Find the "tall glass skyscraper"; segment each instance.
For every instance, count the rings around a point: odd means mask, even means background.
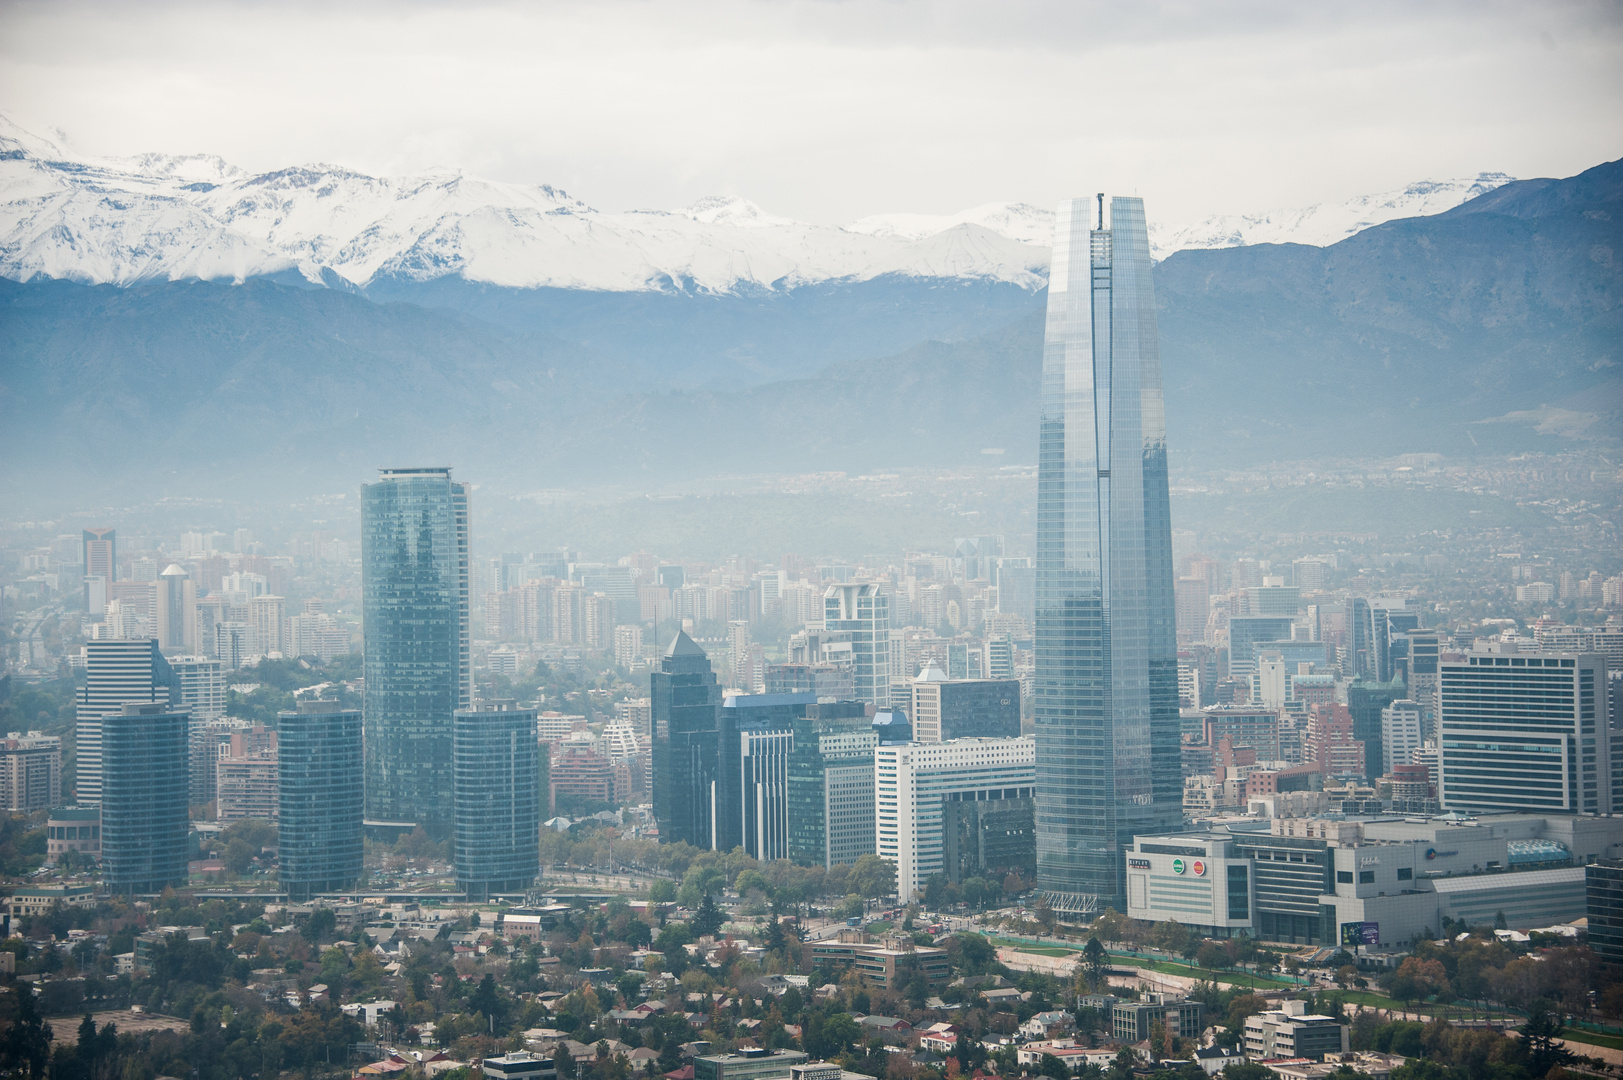
[[[300,701],[298,711],[278,713],[279,882],[292,901],[302,902],[317,894],[351,888],[363,875],[362,720],[359,711],[340,709],[335,701]]]
[[[1182,823],[1174,596],[1165,423],[1150,256],[1142,200],[1113,197],[1106,229],[1102,194],[1096,227],[1089,227],[1093,200],[1064,201],[1058,210],[1045,335],[1040,421],[1036,583],[1036,809],[1038,883],[1056,909],[1084,913],[1110,906],[1126,911],[1124,852],[1134,834],[1172,830]]]
[[[468,485],[453,482],[449,468],[383,469],[379,482],[362,486],[365,778],[365,807],[368,820],[417,823],[437,836],[448,836],[452,819],[452,713],[471,701],[469,512]]]
[[[680,630],[662,660],[661,669],[650,674],[650,697],[652,732],[652,803],[661,843],[686,842],[704,850],[717,846],[717,784],[721,771],[721,690],[705,651]]]

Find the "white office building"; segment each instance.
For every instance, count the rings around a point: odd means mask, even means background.
[[[1392,702],[1383,708],[1381,716],[1382,738],[1382,776],[1392,776],[1395,765],[1412,763],[1414,754],[1422,745],[1423,709],[1417,701],[1401,699]]]
[[[1605,657],[1596,653],[1527,655],[1492,651],[1441,664],[1440,766],[1439,797],[1443,809],[1483,813],[1546,813],[1595,814],[1611,812],[1610,730],[1607,718]]]
[[[910,902],[931,876],[945,871],[944,804],[956,800],[994,801],[1032,798],[1036,781],[1035,740],[1031,738],[971,738],[930,744],[906,743],[875,747],[875,819],[876,849],[879,855],[896,866],[898,897]]]

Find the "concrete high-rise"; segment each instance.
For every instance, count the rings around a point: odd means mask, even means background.
[[[278,827],[279,883],[293,901],[302,902],[319,893],[352,888],[363,874],[362,718],[359,710],[343,710],[333,701],[302,700],[296,712],[279,712]]]
[[[170,884],[184,884],[187,878],[188,797],[187,712],[164,703],[128,703],[101,718],[102,747],[105,758],[101,798],[102,857],[106,884],[110,892],[127,894],[160,892]]]
[[[650,673],[650,705],[652,733],[653,809],[661,842],[685,842],[702,849],[713,849],[716,841],[716,789],[721,769],[721,689],[706,653],[685,633],[679,631],[662,660],[660,670]]]
[[[362,486],[362,526],[366,815],[369,820],[416,823],[442,838],[450,833],[452,818],[452,714],[471,701],[470,626],[469,495],[467,485],[453,481],[449,468],[384,469],[378,482]]]
[[[1077,913],[1126,908],[1124,854],[1135,835],[1171,830],[1182,823],[1174,584],[1164,411],[1151,264],[1142,200],[1126,197],[1112,198],[1108,229],[1101,194],[1094,224],[1092,200],[1069,200],[1059,206],[1049,288],[1040,409],[1037,542],[1035,714],[1038,885],[1056,909]]]
[[[127,702],[181,705],[182,683],[160,651],[156,638],[94,640],[86,643],[86,682],[79,692],[76,713],[75,747],[76,769],[76,799],[80,806],[98,805],[102,800],[103,764],[102,719],[108,714],[116,712]]]
[[[472,900],[486,900],[492,893],[521,891],[532,885],[539,872],[538,834],[542,819],[539,786],[539,749],[536,712],[505,700],[479,702],[454,714],[453,747],[454,802],[453,858],[458,885]]]

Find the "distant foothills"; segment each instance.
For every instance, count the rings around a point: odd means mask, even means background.
[[[441,176],[408,182],[302,169],[249,177],[214,159],[77,160],[0,122],[0,450],[7,462],[0,495],[43,512],[72,488],[77,502],[120,493],[343,490],[384,461],[448,462],[493,484],[532,488],[579,482],[651,487],[680,476],[984,464],[990,447],[1008,464],[1033,463],[1049,213],[1013,204],[940,219],[897,214],[835,229],[773,219],[737,199],[666,213],[601,215],[561,192]],[[1623,162],[1608,162],[1571,178],[1416,185],[1389,198],[1159,233],[1199,244],[1169,253],[1155,268],[1171,448],[1211,466],[1416,453],[1465,455],[1615,446],[1623,427]],[[270,230],[253,223],[280,198],[297,213]],[[373,215],[368,228],[355,232],[345,213]],[[1246,243],[1295,236],[1327,244]]]

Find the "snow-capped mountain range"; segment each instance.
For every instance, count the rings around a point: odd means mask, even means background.
[[[709,197],[683,209],[604,213],[553,187],[490,182],[447,170],[402,177],[374,177],[338,165],[308,165],[254,175],[207,155],[94,158],[71,153],[0,118],[0,276],[24,281],[40,277],[125,285],[148,279],[227,279],[296,272],[311,281],[362,286],[381,279],[429,280],[449,275],[500,286],[625,291],[679,288],[719,292],[883,277],[982,279],[1039,289],[1046,281],[1053,212],[1023,203],[990,204],[948,216],[893,214],[868,217],[841,228],[774,217],[741,197]],[[1386,220],[1439,213],[1512,179],[1502,174],[1484,174],[1474,179],[1427,182],[1345,203],[1258,215],[1217,217],[1192,225],[1151,231],[1157,258],[1181,249],[1289,242],[1325,245]]]

